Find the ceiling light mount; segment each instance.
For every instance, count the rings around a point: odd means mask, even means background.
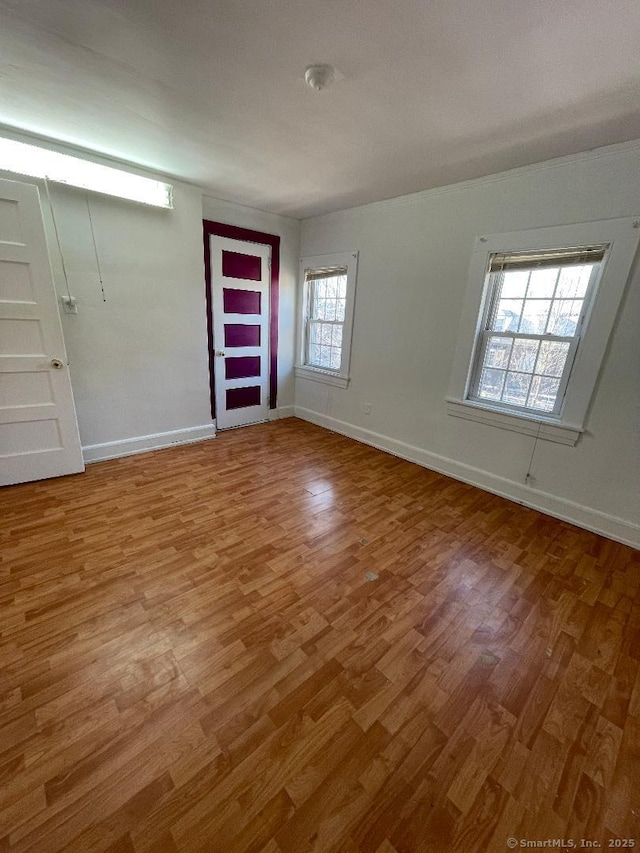
[[[308,86],[316,91],[320,91],[328,87],[335,80],[335,70],[332,65],[323,64],[319,65],[311,65],[306,68],[305,73],[305,81]]]

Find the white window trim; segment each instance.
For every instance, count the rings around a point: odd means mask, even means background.
[[[297,377],[345,388],[348,387],[354,312],[358,257],[357,251],[304,257],[300,261],[300,301],[297,358],[295,373]],[[307,284],[305,280],[305,271],[326,268],[344,266],[347,270],[347,286],[344,324],[343,329],[341,366],[338,371],[312,366],[304,363],[305,355],[305,334],[307,303]]]
[[[588,410],[607,346],[624,293],[640,238],[640,220],[633,218],[622,218],[602,221],[483,236],[476,239],[470,263],[468,288],[461,317],[458,340],[446,410],[451,415],[569,445],[575,445],[585,428]],[[555,249],[565,246],[600,245],[605,243],[609,245],[598,287],[591,306],[589,320],[575,357],[561,412],[558,416],[547,416],[530,412],[506,411],[501,407],[469,399],[480,329],[489,288],[486,272],[490,255],[498,252]]]

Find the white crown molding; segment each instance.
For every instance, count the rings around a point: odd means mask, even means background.
[[[455,192],[468,190],[479,186],[502,182],[506,180],[561,167],[575,163],[611,158],[631,152],[640,152],[640,138],[571,154],[462,181],[435,187],[412,193],[342,209],[315,216],[306,217],[301,220],[303,228],[310,223],[329,221],[347,216],[358,216],[374,214],[388,208],[416,203],[431,198]]]
[[[259,214],[265,217],[271,218],[275,221],[280,220],[284,220],[287,225],[300,225],[301,220],[292,216],[253,206],[243,202],[235,202],[215,195],[215,189],[206,184],[200,187],[202,191],[203,209],[203,219],[209,218],[204,215],[204,211],[205,199],[219,205],[225,205],[233,209],[242,209],[252,214]],[[238,222],[230,222],[227,224],[237,224],[244,228],[239,220]]]
[[[325,428],[442,474],[472,485],[530,508],[640,550],[640,526],[624,519],[613,516],[577,503],[495,475],[489,472],[425,450],[406,443],[301,407],[295,406],[295,416],[321,427]]]

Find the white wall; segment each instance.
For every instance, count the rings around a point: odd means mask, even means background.
[[[52,184],[50,191],[70,289],[78,304],[78,315],[61,315],[83,448],[125,441],[125,446],[89,451],[90,458],[138,449],[139,444],[126,445],[130,439],[199,428],[211,434],[201,226],[201,191],[196,188],[174,182],[175,209],[169,212],[91,193],[90,204],[106,300],[102,299],[85,192]],[[66,295],[66,286],[46,193],[39,185],[57,292]]]
[[[447,415],[445,406],[473,243],[477,235],[640,214],[640,143],[619,146],[470,182],[311,219],[303,222],[301,255],[360,250],[350,385],[344,390],[300,378],[296,383],[296,413],[404,456],[640,547],[639,455],[640,277],[637,270],[627,291],[591,407],[586,433],[574,448],[540,440],[533,460],[534,489],[523,483],[533,449],[533,438]],[[364,415],[363,406],[372,403],[371,415]]]
[[[299,220],[265,212],[224,201],[205,195],[202,202],[203,218],[209,220],[275,235],[281,238],[280,255],[278,346],[278,390],[277,407],[285,411],[294,405],[294,356],[296,321],[296,296],[300,241],[300,224]]]

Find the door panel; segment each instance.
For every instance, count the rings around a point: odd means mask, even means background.
[[[267,420],[269,413],[269,300],[271,247],[261,244],[211,236],[210,241],[214,352],[214,364],[216,423],[218,430]]]
[[[0,486],[84,471],[84,467],[61,327],[37,188],[29,184],[0,180]]]
[[[259,377],[262,369],[262,361],[260,356],[247,356],[241,357],[225,356],[225,377],[227,380]]]

